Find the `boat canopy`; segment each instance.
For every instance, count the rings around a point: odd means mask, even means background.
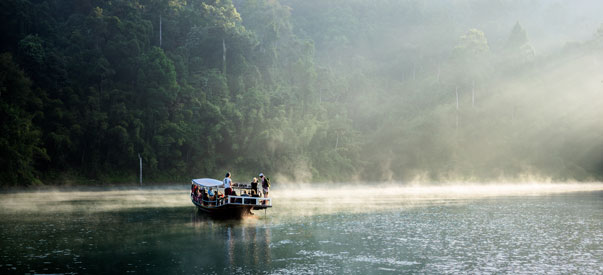
[[[205,187],[219,187],[223,185],[223,182],[215,179],[207,178],[202,178],[200,179],[194,179],[192,180],[193,184],[196,184]]]

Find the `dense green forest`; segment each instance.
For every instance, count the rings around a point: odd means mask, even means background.
[[[577,42],[564,41],[540,54],[520,21],[502,22],[489,15],[494,10],[508,14],[545,6],[547,1],[492,1],[494,5],[481,5],[479,1],[422,1],[192,0],[76,0],[5,0],[0,3],[1,26],[0,59],[0,181],[3,186],[72,182],[136,182],[140,154],[146,181],[185,181],[194,177],[220,177],[229,170],[241,181],[261,171],[283,181],[416,180],[487,180],[535,177],[559,180],[603,180],[603,27],[590,29],[588,38]],[[543,12],[555,15],[565,7],[553,5]]]

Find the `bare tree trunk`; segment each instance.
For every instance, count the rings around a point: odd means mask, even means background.
[[[141,153],[138,153],[139,161],[139,172],[140,186],[142,186],[142,158],[140,154]]]
[[[475,105],[475,81],[473,81],[472,86],[472,107],[476,106]]]
[[[222,40],[223,56],[222,54],[223,60],[223,73],[225,76],[226,72],[226,46],[224,38]]]
[[[323,88],[320,88],[319,91],[319,104],[322,104],[322,96]]]
[[[440,83],[440,72],[441,74],[440,64],[438,64],[437,77],[437,82]]]
[[[413,81],[416,80],[416,67],[414,63],[413,66]]]
[[[456,109],[458,112],[459,108],[459,99],[458,90],[458,86],[457,86],[455,91],[456,97]]]
[[[162,46],[162,18],[160,14],[159,30],[159,45],[161,49]]]
[[[455,91],[456,97],[456,130],[458,130],[459,122],[459,101],[458,88],[457,86]]]

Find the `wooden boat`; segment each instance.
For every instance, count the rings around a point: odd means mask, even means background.
[[[224,192],[224,187],[223,182],[215,179],[208,178],[192,179],[191,194],[191,201],[201,211],[208,214],[213,217],[220,218],[240,218],[246,215],[253,215],[252,210],[266,209],[272,207],[271,198],[264,198],[257,196],[243,195],[243,193],[251,193],[250,186],[234,183],[232,187],[235,192],[241,195],[235,195],[223,196]],[[206,195],[210,188],[216,193],[214,197],[205,196],[201,195],[204,191]]]

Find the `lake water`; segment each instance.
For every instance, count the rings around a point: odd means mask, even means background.
[[[339,185],[331,188],[320,185],[305,185],[286,188],[282,186],[273,190],[273,208],[242,220],[228,221],[212,220],[197,212],[188,197],[189,185],[121,189],[65,189],[41,192],[16,192],[0,194],[0,274],[48,273],[92,274],[140,273],[145,274],[295,274],[318,273],[322,274],[477,273],[548,273],[603,274],[603,184],[588,184],[541,184],[461,185],[433,187],[385,185],[370,187],[363,185]]]

